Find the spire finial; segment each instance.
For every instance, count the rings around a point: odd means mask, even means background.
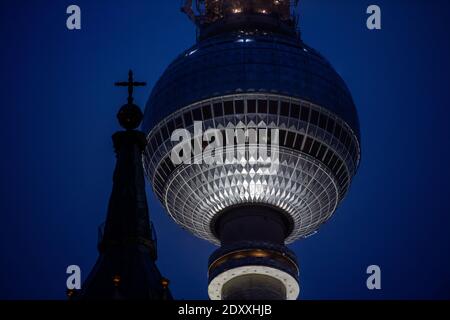
[[[126,82],[117,82],[116,81],[115,86],[128,87],[128,103],[131,104],[133,103],[134,99],[133,100],[133,95],[134,87],[146,86],[146,82],[138,82],[134,81],[133,72],[130,68],[128,75],[128,81]]]
[[[128,81],[124,82],[116,82],[114,86],[127,87],[128,89],[128,103],[123,106],[119,111],[117,117],[121,126],[128,130],[133,130],[137,128],[140,124],[143,118],[143,115],[141,110],[138,106],[134,104],[134,100],[133,95],[134,87],[138,87],[145,86],[147,82],[140,82],[134,81],[133,72],[132,70],[129,70],[128,77]]]

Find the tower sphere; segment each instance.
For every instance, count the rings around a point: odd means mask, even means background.
[[[293,25],[295,21],[287,1],[253,1],[250,8],[235,7],[242,2],[229,0],[230,7],[213,8],[217,1],[206,1],[206,10],[199,21],[199,38],[196,44],[181,54],[172,62],[156,84],[147,103],[143,123],[149,144],[144,155],[146,173],[161,203],[176,222],[197,236],[217,244],[227,243],[226,226],[222,226],[223,216],[236,208],[252,206],[278,213],[281,218],[273,224],[272,230],[283,224],[279,231],[279,239],[272,241],[283,245],[311,235],[330,218],[347,192],[360,160],[360,133],[357,112],[351,95],[344,81],[322,55],[304,43]],[[211,164],[193,161],[189,164],[173,164],[170,154],[177,143],[170,140],[175,129],[186,129],[193,134],[193,142],[202,145],[202,137],[195,137],[194,121],[202,121],[203,130],[238,128],[248,130],[277,130],[279,147],[275,172],[267,168],[267,163],[242,150],[235,150],[237,155],[234,160]],[[220,272],[211,276],[210,290],[220,291],[216,297],[223,298],[225,288],[214,289],[214,279],[223,277],[225,271],[217,267]],[[293,271],[274,266],[296,278]],[[264,219],[276,220],[272,214],[264,215]],[[274,154],[270,154],[268,162],[274,162]],[[226,250],[215,256],[228,256]],[[291,297],[295,296],[298,288],[291,291]],[[226,292],[234,292],[230,284]],[[289,253],[283,252],[282,257],[288,257]],[[217,259],[209,263],[216,266]],[[286,5],[278,11],[269,12]],[[234,212],[233,217],[242,216]]]
[[[332,215],[339,201],[343,198],[356,171],[360,155],[358,117],[352,98],[344,82],[324,57],[298,39],[273,35],[256,34],[252,35],[228,34],[200,42],[180,55],[167,69],[157,83],[146,106],[143,131],[148,133],[149,146],[145,158],[148,177],[162,203],[175,220],[198,236],[217,243],[210,226],[213,216],[229,206],[243,202],[261,202],[275,205],[289,213],[295,222],[295,226],[288,238],[288,242],[307,235],[314,231]],[[253,168],[255,175],[251,176],[249,165],[244,166],[226,165],[215,168],[208,165],[185,165],[175,168],[170,160],[170,153],[176,143],[170,141],[170,136],[176,128],[192,129],[194,120],[201,121],[209,128],[225,128],[230,125],[260,128],[280,128],[280,177],[259,175],[257,166]],[[252,193],[252,183],[260,182],[265,191]],[[231,196],[233,188],[249,197]],[[235,185],[230,181],[237,178]],[[269,179],[276,180],[270,185]],[[238,169],[238,177],[233,174]]]

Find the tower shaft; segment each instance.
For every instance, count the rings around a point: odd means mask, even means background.
[[[230,208],[219,215],[212,227],[221,243],[221,247],[211,255],[209,265],[209,294],[212,299],[233,300],[283,300],[296,298],[298,294],[298,268],[295,255],[284,244],[284,240],[291,231],[292,222],[289,216],[271,206],[253,204],[255,205],[242,205]]]

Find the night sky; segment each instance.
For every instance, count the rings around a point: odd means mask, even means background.
[[[176,56],[195,42],[195,28],[179,10],[180,0],[113,0],[35,1],[1,0],[0,5],[0,138],[0,299],[65,299],[66,267],[73,264],[80,265],[85,280],[97,258],[97,228],[105,219],[115,161],[110,135],[119,128],[115,117],[118,109],[126,100],[126,89],[113,87],[115,81],[126,80],[128,69],[133,68],[137,80],[149,82],[147,87],[137,89],[135,96],[138,104],[144,106],[152,87],[167,66]],[[302,0],[300,24],[304,41],[321,52],[332,64],[349,86],[360,115],[363,153],[362,163],[348,195],[331,220],[320,229],[318,234],[291,246],[298,256],[301,270],[301,299],[450,299],[450,156],[449,147],[450,3],[446,0],[376,0],[370,1]],[[170,220],[148,186],[151,218],[157,229],[159,252],[158,265],[164,276],[170,279],[173,295],[178,299],[207,299],[207,259],[215,247],[189,234]],[[377,3],[382,9],[382,31],[369,31],[366,27],[366,7]],[[366,287],[366,267],[372,264],[380,265],[382,274],[382,291],[369,291]],[[69,31],[66,27],[66,8],[71,4],[80,5],[82,13],[82,31]]]

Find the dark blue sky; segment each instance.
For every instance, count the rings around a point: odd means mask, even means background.
[[[80,265],[85,279],[96,259],[97,226],[104,220],[111,187],[114,158],[110,136],[118,127],[114,116],[126,97],[126,90],[114,88],[112,82],[126,79],[128,68],[134,68],[137,80],[147,80],[149,86],[136,92],[136,101],[143,107],[152,87],[171,60],[195,41],[195,28],[179,11],[180,1],[130,0],[23,1],[3,0],[0,4],[0,120],[0,210],[1,220],[0,243],[0,299],[65,299],[66,266],[73,264]],[[301,268],[301,299],[333,299],[450,298],[450,200],[449,103],[450,47],[449,43],[450,3],[445,0],[382,0],[366,1],[302,0],[301,25],[304,40],[327,57],[349,86],[359,111],[362,135],[363,161],[349,194],[332,219],[315,236],[290,246],[298,255]],[[151,216],[157,227],[160,257],[158,264],[164,275],[170,279],[174,296],[179,299],[207,299],[207,259],[214,246],[192,236],[171,221],[148,188]],[[371,32],[365,28],[366,7],[377,3],[382,9],[382,31]],[[82,31],[68,31],[65,26],[67,6],[74,3],[82,8]],[[365,269],[372,264],[379,264],[382,270],[382,291],[367,291]]]

